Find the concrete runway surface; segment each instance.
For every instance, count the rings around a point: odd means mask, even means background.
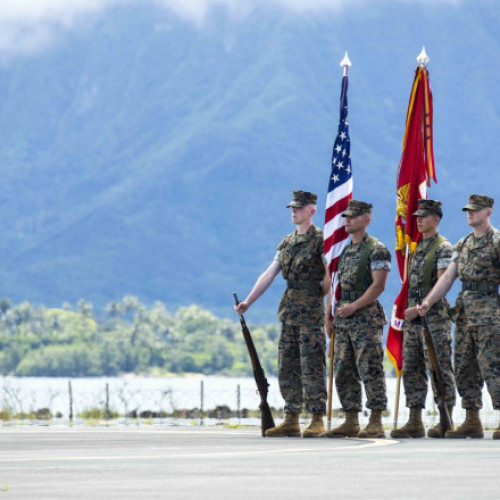
[[[84,428],[29,427],[0,429],[0,499],[219,499],[305,499],[309,498],[376,499],[494,499],[500,497],[500,440],[492,441],[490,430],[482,440],[434,440],[429,438],[410,440],[380,439],[376,440],[342,439],[261,438],[259,428],[183,427],[143,426],[139,428],[115,427]]]

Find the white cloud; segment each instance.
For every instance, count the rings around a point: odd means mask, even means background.
[[[238,14],[245,14],[258,7],[278,5],[282,7],[296,12],[317,11],[323,11],[328,10],[333,11],[357,4],[390,3],[436,3],[459,4],[469,0],[152,0],[166,8],[171,10],[184,17],[199,21],[203,18],[212,7],[222,5],[228,8],[229,11]]]
[[[144,3],[149,2],[160,6],[191,22],[201,25],[212,8],[223,6],[231,15],[239,17],[246,16],[257,7],[278,6],[299,13],[310,11],[338,10],[356,3],[360,4],[386,1],[388,0],[0,0],[0,55],[7,56],[22,53],[30,53],[42,50],[57,41],[57,37],[61,30],[68,30],[77,26],[92,15],[100,15],[112,6],[136,3]],[[395,3],[423,3],[438,2],[454,4],[473,0],[390,0]]]
[[[3,0],[0,4],[0,23],[14,22],[32,23],[48,21],[68,22],[83,13],[101,10],[113,4],[120,3],[125,3],[126,0]]]
[[[112,5],[123,4],[132,0],[0,0],[0,54],[7,56],[15,54],[36,52],[42,50],[53,43],[61,29],[67,30],[72,28],[85,16],[102,12]]]
[[[210,10],[215,7],[223,7],[233,16],[240,17],[245,16],[252,12],[256,7],[264,5],[272,5],[276,0],[184,0],[150,0],[166,9],[173,12],[180,17],[189,21],[195,22],[196,24],[201,25],[205,19]]]

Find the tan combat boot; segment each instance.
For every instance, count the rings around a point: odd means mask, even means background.
[[[410,408],[410,413],[408,422],[401,428],[392,430],[390,436],[393,438],[421,438],[425,437],[425,429],[424,425],[422,421],[422,409],[414,407],[415,408]]]
[[[359,432],[358,437],[363,438],[385,438],[385,432],[382,423],[382,410],[373,409],[371,412],[368,424],[365,428]]]
[[[293,413],[285,413],[285,420],[280,424],[265,431],[265,437],[300,437],[301,435],[299,420],[299,414]]]
[[[499,426],[493,433],[492,438],[495,439],[500,439],[500,424]]]
[[[313,414],[311,422],[307,429],[303,432],[302,437],[307,438],[321,437],[325,432],[325,428],[323,420],[323,414]]]
[[[441,426],[439,422],[438,424],[431,428],[427,431],[427,436],[431,438],[441,438],[443,437],[441,433]],[[453,430],[453,423],[452,416],[453,408],[452,406],[448,406],[448,412],[450,417],[452,428]]]
[[[500,424],[499,426],[493,433],[492,438],[495,439],[500,439]]]
[[[468,437],[473,438],[484,438],[483,426],[479,417],[479,409],[466,409],[466,420],[455,430],[450,430],[445,433],[445,438],[452,439],[464,439]]]
[[[346,418],[344,423],[337,427],[331,430],[324,433],[323,436],[329,438],[357,437],[360,429],[358,415],[358,410],[346,410],[345,413]]]

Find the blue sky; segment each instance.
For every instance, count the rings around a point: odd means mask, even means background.
[[[280,7],[300,15],[306,13],[321,13],[325,11],[342,11],[348,8],[363,7],[380,3],[388,3],[421,4],[424,10],[426,4],[449,4],[450,6],[462,4],[473,0],[247,0],[243,1],[239,0],[1,0],[0,5],[0,55],[4,58],[8,58],[40,52],[57,43],[59,33],[80,27],[96,20],[109,9],[122,5],[147,2],[161,7],[181,17],[202,27],[208,13],[215,7],[223,7],[232,15],[238,18],[244,17],[256,9],[265,7],[270,8]]]

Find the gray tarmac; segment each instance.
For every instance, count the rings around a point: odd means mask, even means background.
[[[231,499],[304,499],[308,498],[385,499],[491,499],[500,497],[500,440],[491,440],[492,431],[488,431],[483,440],[434,440],[429,438],[410,440],[376,439],[372,440],[350,439],[261,438],[259,427],[234,428],[193,426],[169,427],[143,425],[139,427],[93,427],[89,428],[27,427],[5,427],[0,429],[0,499]]]

